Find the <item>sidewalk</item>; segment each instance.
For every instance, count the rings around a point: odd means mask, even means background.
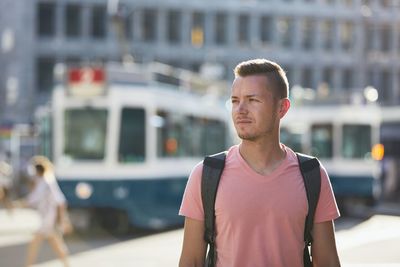
[[[32,233],[39,227],[39,218],[36,212],[32,210],[28,209],[15,209],[10,211],[5,209],[0,208],[0,247],[13,245],[15,244],[28,243],[32,237]]]

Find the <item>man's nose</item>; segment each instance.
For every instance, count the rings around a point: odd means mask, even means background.
[[[245,102],[246,101],[240,101],[237,106],[237,112],[240,113],[246,113],[247,111],[247,106]]]

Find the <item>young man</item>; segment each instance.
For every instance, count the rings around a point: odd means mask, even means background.
[[[277,63],[263,59],[256,59],[240,63],[235,69],[235,79],[232,86],[231,100],[232,104],[232,119],[241,143],[230,148],[227,154],[225,166],[219,185],[215,205],[216,249],[217,254],[216,267],[263,267],[267,266],[280,267],[303,267],[304,227],[308,206],[304,185],[296,155],[291,149],[280,143],[280,121],[288,111],[290,104],[288,97],[288,83],[285,73]],[[204,215],[201,197],[201,179],[203,163],[199,163],[193,170],[187,184],[179,215],[185,216],[184,240],[179,267],[204,267],[206,244],[204,240]],[[335,243],[333,220],[340,217],[328,177],[325,170],[321,165],[321,191],[314,219],[312,248],[313,266],[330,267],[340,266]]]

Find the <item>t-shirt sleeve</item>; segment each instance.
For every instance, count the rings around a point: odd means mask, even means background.
[[[183,197],[180,209],[179,211],[179,215],[202,221],[204,220],[204,215],[202,202],[201,195],[201,180],[203,164],[201,162],[194,167],[189,177]]]
[[[335,198],[329,178],[326,170],[321,164],[321,189],[318,203],[316,209],[314,220],[314,223],[319,223],[323,222],[337,219],[340,215]]]

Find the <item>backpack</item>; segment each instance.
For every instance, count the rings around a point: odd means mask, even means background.
[[[201,185],[201,193],[205,219],[205,228],[204,239],[208,245],[208,250],[205,267],[214,267],[216,262],[217,257],[215,247],[215,202],[218,185],[225,165],[226,152],[221,152],[221,153],[205,157],[203,164],[203,169]],[[303,259],[305,267],[312,267],[312,260],[310,256],[309,249],[313,240],[311,233],[315,211],[319,197],[321,181],[319,162],[316,158],[306,155],[300,153],[296,153],[298,159],[301,172],[305,186],[308,203],[308,213],[305,220],[304,239],[304,245]]]

